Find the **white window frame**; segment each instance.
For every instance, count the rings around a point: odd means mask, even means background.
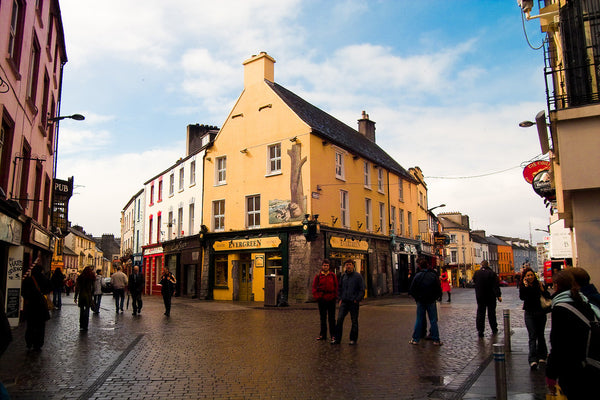
[[[249,229],[253,229],[260,228],[260,214],[261,210],[260,199],[260,195],[251,195],[246,197],[246,227]]]
[[[217,157],[215,161],[215,185],[225,185],[226,183],[226,156],[220,156],[222,157]]]
[[[412,224],[412,212],[408,211],[407,214],[407,237],[412,237],[412,231],[413,233]]]
[[[213,231],[225,231],[225,202],[224,198],[219,200],[214,200],[212,203],[212,212],[213,216],[212,219],[213,227]]]
[[[189,185],[192,186],[196,184],[196,161],[194,160],[193,159],[190,163],[190,180]]]
[[[385,235],[387,231],[386,227],[385,218],[385,203],[380,202],[379,205],[379,217],[380,229],[380,233]]]
[[[191,202],[188,206],[188,235],[193,235],[194,233],[195,213],[195,203]]]
[[[349,228],[350,223],[349,195],[348,191],[340,190],[340,215],[341,223],[342,227]]]
[[[399,195],[399,200],[403,202],[404,202],[404,194],[403,183],[403,179],[399,177],[399,189],[398,193]]]
[[[401,236],[405,235],[404,234],[405,219],[404,218],[404,210],[401,208],[399,208],[398,211],[398,218],[399,222],[398,226],[398,230]]]
[[[177,234],[176,237],[179,238],[183,236],[182,232],[183,230],[183,216],[184,214],[183,207],[179,207],[178,210],[177,230]]]
[[[173,231],[173,212],[171,209],[168,214],[167,231],[167,240],[169,240],[173,239],[172,233]]]
[[[281,174],[281,166],[282,162],[281,157],[281,143],[275,143],[267,146],[267,175]]]
[[[170,175],[169,180],[169,196],[173,196],[174,192],[174,173],[173,171]]]
[[[390,225],[391,233],[396,233],[396,208],[395,206],[391,206],[390,211]]]
[[[340,150],[336,150],[335,153],[335,174],[336,178],[341,180],[345,180],[344,152]]]
[[[378,190],[380,193],[384,193],[384,176],[383,172],[384,172],[383,168],[379,167],[381,168],[377,168],[378,174]]]
[[[368,161],[364,161],[364,187],[367,189],[371,189],[370,170],[370,164]]]
[[[184,190],[185,180],[184,167],[181,167],[179,170],[179,192],[181,192]]]
[[[367,232],[372,232],[373,228],[372,207],[372,203],[371,199],[367,198],[365,198],[365,228]]]

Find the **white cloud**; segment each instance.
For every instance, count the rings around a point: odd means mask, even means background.
[[[111,133],[105,130],[77,130],[66,128],[61,128],[60,133],[58,150],[59,150],[61,158],[74,154],[84,153],[101,149],[112,142],[112,137]]]

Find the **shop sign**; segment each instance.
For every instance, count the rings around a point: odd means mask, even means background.
[[[367,251],[369,247],[368,241],[349,239],[340,237],[332,236],[330,239],[330,243],[331,247],[344,249],[351,250],[356,250]]]
[[[532,184],[534,179],[536,175],[543,171],[549,171],[551,166],[550,161],[539,160],[541,161],[536,161],[529,164],[523,169],[523,175],[525,180],[530,184]]]
[[[50,247],[50,237],[42,231],[36,228],[34,228],[33,233],[33,241],[46,247]]]
[[[163,249],[162,246],[158,246],[160,247],[157,247],[149,249],[145,249],[144,252],[144,256],[146,256],[163,253]]]
[[[213,245],[214,251],[226,251],[239,250],[252,249],[271,248],[275,248],[279,247],[281,243],[281,239],[276,236],[274,237],[260,237],[248,239],[240,239],[225,241],[215,241]]]
[[[0,241],[4,241],[16,245],[20,245],[22,232],[22,224],[18,221],[14,219],[3,214],[0,214]]]

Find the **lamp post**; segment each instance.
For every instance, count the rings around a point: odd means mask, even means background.
[[[428,209],[427,211],[430,212],[435,209],[438,208],[444,207],[447,205],[445,204],[441,204],[439,205]]]
[[[53,174],[53,178],[56,178],[57,161],[58,145],[58,138],[59,134],[58,127],[59,126],[58,122],[65,119],[72,119],[77,121],[81,121],[85,119],[85,116],[76,113],[71,115],[48,118],[48,123],[52,124],[52,129],[56,130],[55,131],[54,140],[54,157]]]
[[[546,154],[550,151],[550,147],[548,133],[547,128],[546,115],[544,109],[537,114],[535,118],[535,122],[531,121],[521,121],[518,125],[523,128],[527,128],[536,125],[538,131],[538,135],[541,148],[542,154]]]

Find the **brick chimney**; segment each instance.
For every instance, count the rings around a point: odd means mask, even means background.
[[[368,115],[363,109],[362,114],[362,118],[358,120],[358,132],[365,136],[370,140],[375,143],[375,122],[370,120]]]
[[[265,52],[262,52],[258,55],[254,55],[249,59],[243,62],[244,68],[244,88],[248,87],[258,83],[262,83],[266,79],[274,83],[274,66],[275,60]]]

